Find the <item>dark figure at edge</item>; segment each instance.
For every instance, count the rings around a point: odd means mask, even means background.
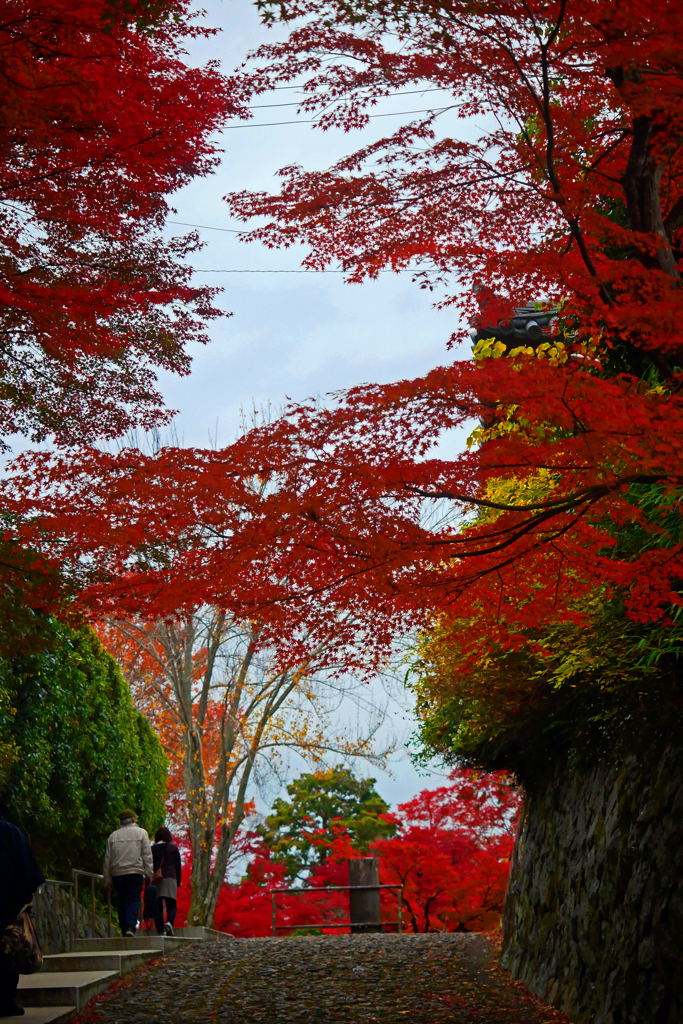
[[[31,902],[33,892],[46,881],[28,843],[19,828],[3,819],[7,808],[0,803],[0,933],[15,920],[18,914],[26,904]],[[8,968],[0,950],[0,1017],[5,1017],[24,1014],[24,1008],[16,1002],[16,993],[20,976]]]

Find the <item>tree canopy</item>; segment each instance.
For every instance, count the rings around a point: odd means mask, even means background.
[[[3,198],[0,232],[0,319],[3,341],[0,359],[0,441],[17,432],[37,442],[52,436],[59,444],[89,443],[101,437],[116,437],[137,423],[148,427],[166,416],[156,382],[156,368],[183,374],[189,372],[188,342],[205,341],[204,321],[218,315],[211,289],[193,285],[186,257],[199,247],[196,235],[167,240],[160,233],[169,211],[168,196],[195,177],[215,168],[217,149],[212,134],[236,109],[227,84],[214,65],[190,68],[183,52],[184,41],[208,32],[194,24],[186,1],[111,3],[107,0],[5,0],[0,6],[0,60],[2,107],[0,122],[0,192]]]
[[[649,6],[640,0],[540,0],[497,5],[467,0],[381,4],[307,0],[266,9],[291,25],[289,36],[261,49],[230,85],[240,100],[296,81],[320,126],[362,127],[377,99],[407,87],[440,89],[456,123],[443,130],[437,109],[323,171],[286,167],[279,194],[247,192],[228,198],[234,216],[266,220],[247,236],[272,246],[308,244],[307,267],[342,266],[352,280],[412,267],[422,284],[453,283],[442,302],[457,312],[455,342],[473,336],[475,350],[412,381],[357,387],[328,401],[299,404],[220,451],[165,449],[153,456],[83,451],[77,459],[47,452],[23,459],[2,486],[20,541],[66,571],[89,609],[135,606],[136,615],[163,617],[203,601],[265,624],[283,659],[303,659],[331,634],[357,639],[368,664],[382,660],[398,632],[426,627],[442,642],[425,651],[427,715],[448,715],[466,745],[505,732],[538,698],[605,680],[639,678],[630,695],[647,687],[654,651],[675,654],[683,574],[681,433],[683,429],[681,303],[683,61],[677,40],[683,12],[675,0]],[[451,459],[440,454],[438,442],[457,428],[469,433],[467,449]],[[604,642],[618,636],[639,656],[610,663]],[[448,679],[454,701],[433,692]]]
[[[408,85],[441,88],[464,126],[481,125],[475,140],[465,142],[440,132],[437,114],[418,120],[324,172],[288,168],[278,196],[247,193],[229,199],[234,215],[270,218],[249,236],[271,245],[310,244],[309,267],[340,261],[353,279],[411,265],[430,282],[447,275],[463,286],[449,298],[465,322],[471,316],[479,333],[477,352],[411,381],[353,389],[325,407],[306,403],[220,452],[163,451],[153,458],[88,454],[71,466],[63,494],[41,498],[40,491],[67,471],[58,457],[32,460],[33,476],[7,495],[18,515],[33,515],[40,544],[81,568],[94,564],[107,581],[90,589],[88,600],[125,601],[127,592],[166,612],[197,594],[251,614],[258,607],[279,618],[276,630],[291,637],[304,620],[311,638],[329,621],[330,606],[354,610],[356,629],[367,623],[369,645],[385,643],[429,609],[457,604],[493,639],[512,645],[518,624],[565,618],[588,620],[573,601],[600,589],[621,594],[629,618],[660,619],[678,600],[682,547],[633,488],[660,486],[674,515],[683,478],[678,441],[683,422],[678,380],[682,296],[678,268],[681,223],[680,126],[683,71],[674,28],[681,16],[679,4],[581,0],[523,3],[338,7],[314,0],[285,10],[302,21],[286,40],[264,48],[234,86],[243,98],[294,80],[303,81],[306,110],[333,103],[320,124],[360,125],[377,98]],[[454,459],[438,458],[433,447],[448,430],[472,428],[479,416],[488,426],[473,430],[469,449]],[[536,299],[549,316],[530,336],[515,327],[515,306]],[[141,557],[140,552],[181,533],[188,539],[170,562]],[[612,527],[628,523],[643,541],[624,558]]]
[[[334,644],[319,649],[315,658],[287,665],[278,662],[277,649],[262,643],[257,623],[249,628],[216,607],[199,607],[181,617],[151,622],[141,619],[120,619],[98,624],[98,635],[117,659],[132,690],[134,701],[159,733],[170,760],[168,809],[172,824],[186,832],[192,858],[189,924],[212,926],[218,895],[232,860],[240,858],[239,829],[252,804],[248,797],[252,785],[283,777],[290,751],[314,767],[331,755],[351,759],[359,756],[381,765],[387,752],[374,743],[378,717],[359,693],[364,685],[349,677],[340,681],[334,671],[340,655]],[[362,706],[366,718],[358,730],[342,727],[335,721],[340,695]]]
[[[309,858],[307,883],[292,893],[277,893],[277,924],[292,929],[312,926],[324,932],[326,923],[338,926],[349,919],[348,893],[330,888],[349,884],[348,859],[371,855],[379,858],[380,883],[389,887],[381,890],[381,916],[387,927],[397,928],[398,899],[396,885],[403,886],[403,925],[406,932],[494,930],[500,920],[521,797],[510,777],[504,771],[487,775],[467,769],[454,769],[443,787],[424,790],[383,818],[393,825],[394,835],[376,838],[367,844],[354,834],[354,823],[348,830],[340,819],[329,818],[326,826],[310,830],[310,836],[321,851],[317,858]],[[272,845],[268,832],[244,834],[244,854],[250,857],[247,873],[239,883],[224,883],[216,910],[216,927],[242,937],[272,934],[272,891],[288,886],[288,860]],[[304,803],[308,792],[319,794],[323,787],[309,774],[300,786]],[[329,796],[325,791],[318,823],[330,811]],[[349,809],[348,792],[345,780],[339,810]],[[187,891],[180,893],[180,913],[188,909]]]

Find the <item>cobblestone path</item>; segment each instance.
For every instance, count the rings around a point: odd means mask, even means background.
[[[316,1024],[440,1024],[555,1024],[567,1018],[535,1001],[522,987],[513,983],[495,966],[496,950],[483,935],[426,935],[311,936],[279,939],[256,939],[195,943],[144,968],[92,1003],[78,1020],[82,1024],[226,1024],[301,1022]]]

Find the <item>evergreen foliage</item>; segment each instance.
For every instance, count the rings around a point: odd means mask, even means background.
[[[73,629],[55,620],[48,620],[43,636],[44,643],[36,652],[0,660],[0,775],[3,786],[2,797],[9,807],[9,818],[27,832],[39,862],[47,876],[69,879],[72,866],[100,872],[107,835],[118,826],[117,814],[121,807],[131,805],[139,815],[139,823],[151,831],[163,822],[165,813],[167,758],[145,717],[134,708],[128,687],[116,663],[89,628]]]
[[[396,823],[385,818],[389,811],[389,806],[374,789],[376,779],[359,779],[348,769],[338,767],[325,771],[302,774],[286,788],[291,800],[276,799],[272,812],[258,831],[271,853],[271,860],[286,864],[287,875],[290,880],[302,877],[328,857],[328,847],[321,843],[321,833],[327,833],[332,839],[333,829],[342,828],[350,837],[356,850],[367,853],[371,842],[395,835]]]

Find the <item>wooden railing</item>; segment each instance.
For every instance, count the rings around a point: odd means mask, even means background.
[[[351,928],[360,930],[366,928],[383,928],[384,926],[397,927],[398,933],[402,935],[402,915],[403,885],[379,884],[372,885],[342,886],[282,888],[272,890],[272,936],[277,937],[278,931],[292,931],[300,928],[315,927],[323,929]],[[348,922],[338,923],[314,922],[289,925],[277,925],[277,906],[276,897],[278,893],[292,893],[299,896],[336,891],[348,891],[349,893],[361,891],[376,891],[383,889],[398,890],[397,922],[379,920],[367,921],[357,921],[350,918]]]

